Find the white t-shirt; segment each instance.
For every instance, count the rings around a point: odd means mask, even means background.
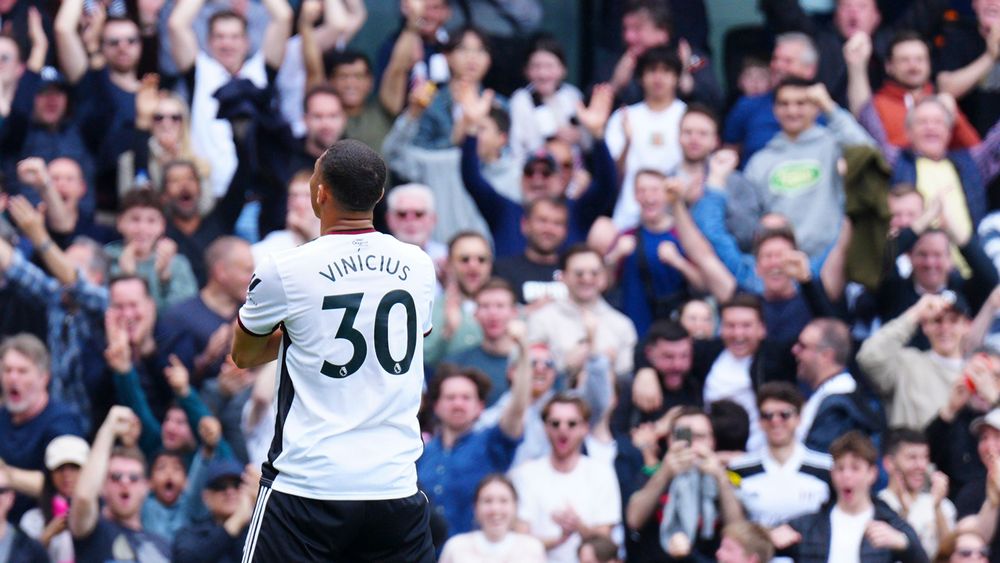
[[[193,149],[198,156],[211,163],[211,183],[214,194],[219,197],[225,194],[237,166],[237,158],[232,129],[229,121],[217,118],[219,106],[218,100],[214,96],[215,92],[234,78],[219,62],[203,51],[199,51],[196,57],[194,71],[194,87],[192,95],[191,120],[191,137]],[[236,78],[246,78],[259,88],[265,88],[268,82],[263,51],[259,51],[245,61]]]
[[[373,500],[403,498],[417,493],[415,463],[423,449],[417,418],[423,384],[423,336],[430,331],[435,279],[431,258],[418,248],[371,230],[329,234],[291,250],[270,256],[257,267],[238,319],[244,331],[263,336],[282,326],[285,333],[279,354],[276,430],[262,478],[280,492],[321,500]]]
[[[743,407],[749,418],[749,436],[745,451],[757,451],[765,445],[766,440],[758,422],[759,416],[750,373],[753,357],[738,358],[725,348],[712,365],[705,381],[703,391],[704,404],[709,405],[718,400],[731,400]]]
[[[926,554],[936,554],[942,538],[939,537],[937,527],[937,515],[934,505],[933,497],[930,493],[922,492],[916,496],[909,508],[906,518],[907,523],[914,529],[924,549]],[[957,511],[951,501],[946,498],[941,501],[940,508],[949,529],[953,529],[956,523]],[[901,513],[902,504],[894,492],[887,488],[879,492],[877,496],[898,513]]]
[[[518,493],[519,503],[517,516],[529,524],[532,536],[548,539],[561,537],[561,529],[552,518],[552,514],[571,506],[586,526],[615,525],[621,521],[622,506],[619,485],[613,468],[605,462],[582,455],[575,468],[567,473],[556,472],[549,457],[526,462],[511,471],[510,476]],[[550,563],[577,562],[577,550],[581,542],[580,534],[574,534],[564,543],[548,552]]]
[[[855,515],[848,514],[842,511],[838,506],[834,506],[831,512],[831,534],[830,549],[828,563],[860,563],[860,552],[866,526],[874,519],[874,507]]]
[[[624,180],[613,216],[614,224],[622,230],[636,226],[639,219],[639,207],[634,194],[634,179],[637,172],[643,169],[652,169],[665,173],[679,164],[682,157],[679,141],[679,125],[687,106],[681,100],[676,100],[663,111],[653,112],[644,101],[627,107],[627,114],[632,133],[627,157],[625,163]],[[617,110],[611,116],[606,130],[605,141],[613,158],[619,159],[625,147],[625,136],[622,124],[622,110]]]

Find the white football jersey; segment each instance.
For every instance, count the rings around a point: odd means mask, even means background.
[[[423,338],[430,330],[436,276],[432,261],[421,249],[372,230],[330,233],[297,248],[269,256],[258,267],[249,286],[247,300],[237,316],[242,329],[260,337],[282,327],[284,335],[278,358],[275,435],[263,469],[263,481],[279,491],[303,497],[324,500],[377,500],[409,497],[417,492],[415,463],[423,451],[417,418],[424,380]]]

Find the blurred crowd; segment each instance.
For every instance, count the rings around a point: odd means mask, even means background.
[[[392,173],[375,218],[377,228],[428,252],[439,270],[432,332],[425,340],[424,452],[417,465],[442,562],[783,561],[1000,561],[1000,179],[1000,0],[758,0],[764,24],[731,28],[713,51],[703,0],[638,0],[585,2],[619,38],[610,62],[568,60],[556,3],[537,0],[400,0],[398,20],[371,23],[363,0],[0,0],[0,561],[240,562],[263,465],[275,450],[276,365],[240,370],[229,355],[237,315],[258,260],[322,236],[314,211],[313,163],[334,142],[351,137],[380,150]],[[351,47],[361,28],[392,30],[373,57]],[[579,63],[593,83],[572,85],[566,76]],[[359,268],[345,257],[336,275]]]

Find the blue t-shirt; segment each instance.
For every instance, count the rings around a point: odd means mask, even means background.
[[[62,435],[68,434],[84,437],[79,416],[65,405],[50,399],[48,405],[36,416],[23,424],[15,425],[7,408],[0,409],[0,458],[10,466],[30,470],[44,470],[45,449],[51,440]],[[19,494],[9,516],[10,521],[16,522],[35,503],[29,498]]]
[[[117,563],[121,562],[166,563],[170,562],[170,545],[162,537],[148,532],[129,529],[100,516],[93,532],[85,538],[73,538],[73,545],[77,563]]]
[[[474,526],[474,498],[475,490],[482,478],[491,473],[503,473],[508,470],[521,439],[508,437],[497,424],[480,430],[474,430],[458,438],[451,449],[445,449],[440,434],[426,445],[422,457],[417,461],[418,478],[421,488],[429,497],[436,512],[444,517],[447,523],[449,537],[472,530]]]
[[[230,323],[232,319],[225,319],[206,306],[200,295],[200,293],[169,308],[163,315],[163,322],[157,324],[161,332],[156,336],[160,349],[167,353],[175,353],[190,371],[194,369],[194,357],[205,349],[212,335],[221,325]],[[203,375],[212,376],[217,374],[221,365],[221,359],[217,364],[206,369]],[[192,381],[195,385],[201,381]]]
[[[673,230],[660,233],[653,233],[641,226],[631,233],[642,237],[642,246],[653,287],[653,295],[659,298],[675,295],[686,287],[686,280],[678,270],[660,261],[657,250],[660,243],[668,241],[673,242],[683,254],[679,240]],[[622,311],[633,321],[639,338],[642,339],[653,320],[652,305],[647,297],[647,292],[639,266],[639,248],[623,262],[620,285],[622,292]]]

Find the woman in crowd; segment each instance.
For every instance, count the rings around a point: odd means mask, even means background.
[[[492,474],[485,477],[478,485],[475,496],[475,518],[480,530],[454,536],[445,544],[439,563],[455,563],[474,561],[481,563],[517,561],[524,563],[541,563],[546,561],[545,549],[540,541],[533,537],[513,530],[517,512],[517,494],[513,485],[506,476],[499,474]]]
[[[75,560],[73,540],[67,527],[67,518],[69,510],[69,501],[74,491],[81,468],[85,462],[89,453],[89,445],[84,439],[70,434],[54,438],[48,445],[45,452],[45,467],[44,482],[38,506],[27,511],[20,520],[20,527],[29,536],[39,541],[46,550],[52,563],[71,563]]]

